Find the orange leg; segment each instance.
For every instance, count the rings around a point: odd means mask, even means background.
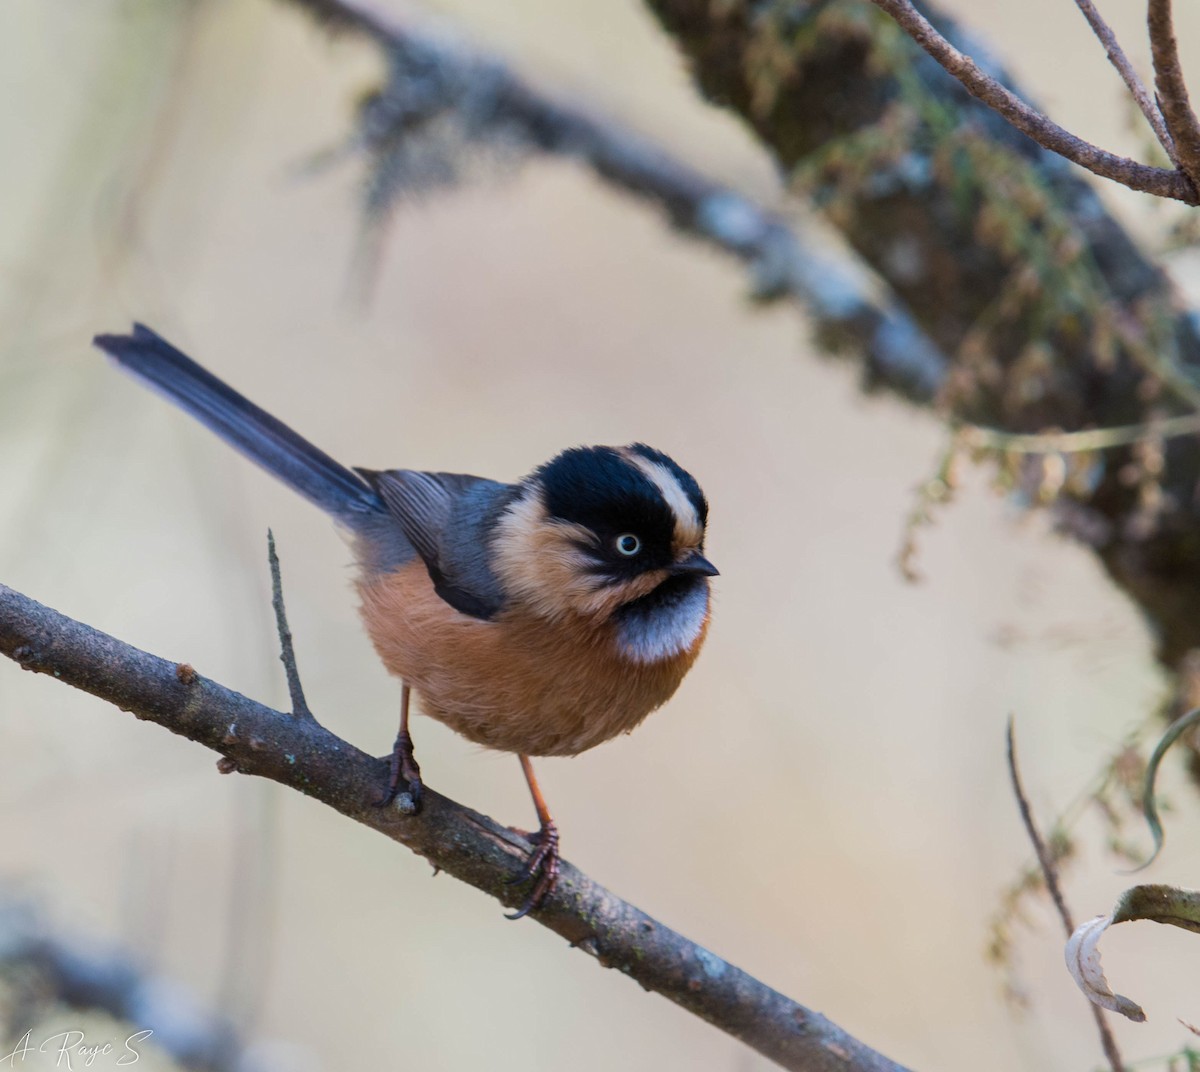
[[[505,918],[517,920],[540,907],[555,885],[559,871],[559,837],[556,825],[550,813],[535,776],[528,756],[520,753],[519,758],[538,815],[540,830],[534,841],[534,847],[521,873],[513,882],[532,881],[532,888],[520,908]]]
[[[402,783],[412,802],[412,813],[419,812],[421,803],[422,787],[419,767],[415,759],[412,740],[408,729],[410,698],[410,687],[405,682],[402,686],[400,726],[391,757],[389,782],[383,804],[389,804],[400,794]]]

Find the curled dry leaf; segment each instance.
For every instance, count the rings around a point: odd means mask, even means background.
[[[1078,986],[1092,1002],[1106,1009],[1119,1013],[1136,1022],[1144,1022],[1146,1018],[1144,1011],[1133,1001],[1112,991],[1102,970],[1097,944],[1101,936],[1113,922],[1112,916],[1099,916],[1080,925],[1074,932],[1066,945],[1065,956],[1068,969]]]
[[[1147,920],[1200,933],[1200,891],[1162,885],[1147,885],[1134,886],[1122,894],[1112,914],[1106,917],[1097,917],[1079,926],[1068,941],[1065,952],[1067,966],[1080,989],[1097,1005],[1121,1014],[1140,1023],[1146,1018],[1142,1009],[1129,999],[1112,991],[1102,971],[1097,945],[1102,934],[1113,924],[1136,920]]]

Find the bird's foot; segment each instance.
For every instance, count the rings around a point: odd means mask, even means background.
[[[412,740],[408,732],[402,731],[397,736],[390,758],[389,779],[380,806],[386,806],[393,803],[406,815],[416,815],[421,809],[423,790],[419,766],[415,758]]]
[[[521,873],[508,880],[509,884],[528,882],[532,883],[529,893],[517,911],[506,915],[506,919],[517,920],[540,907],[555,885],[559,872],[560,857],[559,852],[559,834],[552,819],[542,825],[536,836],[531,836],[534,846]]]

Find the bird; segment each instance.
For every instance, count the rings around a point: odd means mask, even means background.
[[[343,466],[142,324],[135,323],[130,334],[97,334],[93,343],[125,371],[194,417],[237,450],[332,517],[348,536],[358,571],[355,581],[364,628],[387,671],[401,680],[400,724],[380,802],[388,805],[402,793],[410,811],[419,811],[423,785],[408,723],[411,705],[479,745],[518,755],[540,825],[522,870],[513,880],[529,886],[524,902],[507,918],[518,919],[541,907],[557,880],[560,861],[558,829],[534,774],[531,757],[576,755],[635,727],[671,697],[696,660],[710,625],[712,579],[719,572],[704,554],[709,505],[696,479],[666,454],[644,444],[570,447],[513,483],[456,473]]]

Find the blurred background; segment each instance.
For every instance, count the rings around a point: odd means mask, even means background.
[[[567,444],[648,441],[669,452],[700,478],[712,504],[709,552],[722,571],[708,647],[675,699],[635,733],[577,758],[537,764],[569,858],[618,893],[907,1065],[922,1069],[1084,1069],[1100,1063],[1091,1016],[1063,967],[1058,922],[1036,901],[1015,926],[1011,980],[984,957],[1003,894],[1032,860],[1007,783],[1002,732],[1012,712],[1032,804],[1046,822],[1078,800],[1164,694],[1145,626],[1089,555],[991,492],[978,471],[919,544],[920,584],[905,582],[895,562],[916,487],[931,475],[946,434],[931,415],[861,393],[854,370],[821,357],[794,307],[750,304],[743,270],[572,163],[543,158],[401,203],[387,226],[371,291],[356,283],[362,165],[352,158],[314,171],[312,160],[347,140],[355,100],[380,76],[375,52],[350,38],[332,41],[301,12],[262,0],[90,0],[88,4],[6,0],[0,25],[0,582],[269,704],[287,703],[270,608],[264,536],[273,527],[308,701],[323,722],[368,752],[390,749],[400,688],[380,667],[357,622],[347,549],[324,518],[177,412],[112,370],[88,342],[141,319],[344,462],[520,476]],[[506,924],[496,904],[295,792],[216,772],[214,755],[7,662],[0,666],[0,882],[37,900],[57,927],[124,946],[207,1008],[225,1009],[274,1067],[476,1069],[761,1069],[765,1060],[529,923]],[[736,122],[698,100],[672,45],[637,3],[447,0],[423,8],[536,80],[633,126],[711,175],[775,206],[784,201],[770,163]],[[1070,3],[953,4],[1066,126],[1131,153],[1139,149],[1116,81]],[[1115,1026],[1130,1060],[1176,1051],[1200,1000],[1189,940],[1130,926],[1104,939],[1109,980],[1148,1009],[1150,1024]],[[422,770],[437,789],[514,826],[534,822],[518,765],[421,719],[414,728]],[[1100,816],[1083,809],[1068,893],[1080,918],[1105,912],[1129,881],[1103,851]],[[1150,880],[1194,885],[1199,834],[1182,808]],[[1130,229],[1153,243],[1173,209],[1102,186]],[[1116,31],[1140,37],[1140,5],[1112,2]],[[1200,11],[1185,10],[1180,35],[1196,40]]]

